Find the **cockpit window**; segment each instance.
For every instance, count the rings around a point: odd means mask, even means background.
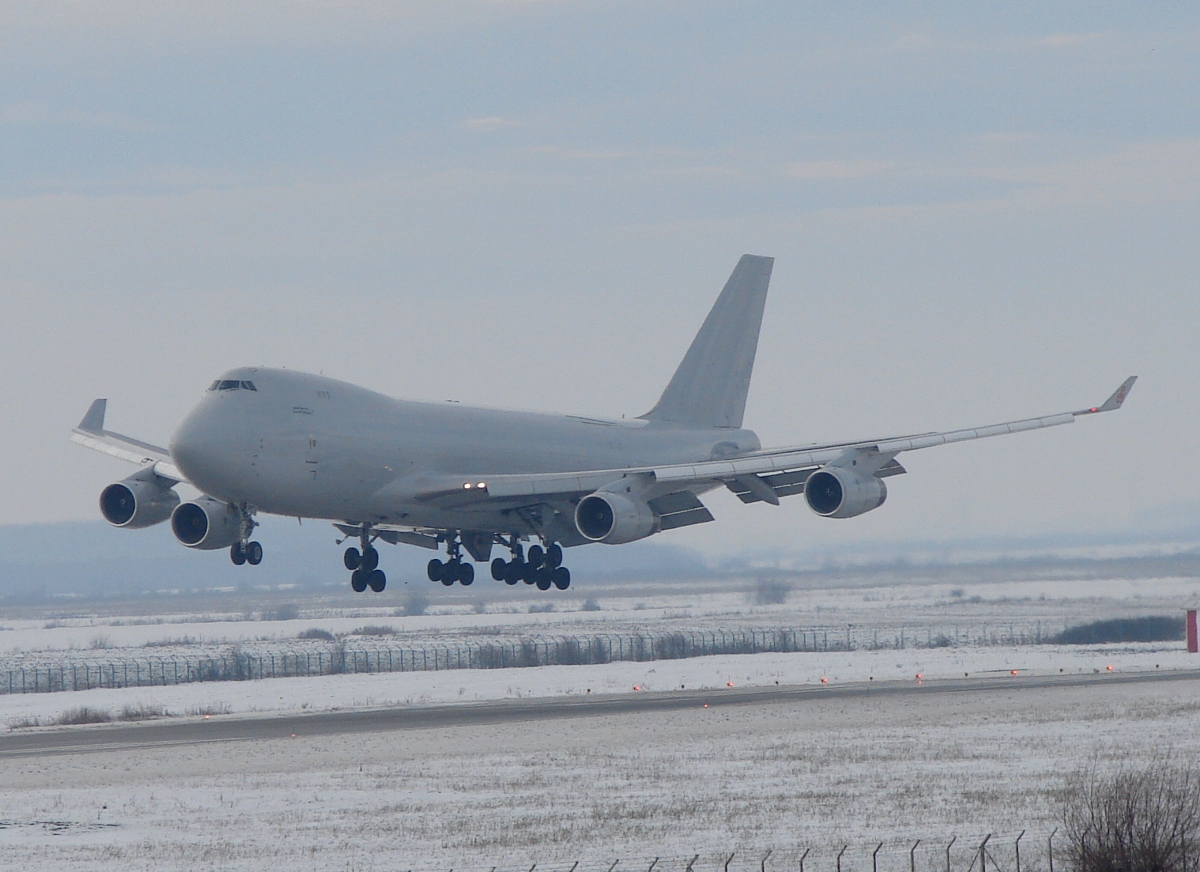
[[[258,392],[252,381],[240,380],[227,380],[217,380],[213,382],[208,390],[211,391],[219,391],[246,390]]]

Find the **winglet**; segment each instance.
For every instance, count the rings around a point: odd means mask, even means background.
[[[1119,388],[1100,406],[1077,411],[1075,415],[1085,415],[1113,411],[1119,409],[1125,401],[1138,377],[1132,376],[1123,382]]]
[[[92,403],[77,429],[89,433],[98,434],[103,432],[107,400],[105,399],[96,399]]]

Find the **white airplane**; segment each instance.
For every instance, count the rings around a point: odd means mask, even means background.
[[[774,258],[743,255],[657,405],[635,420],[614,420],[403,401],[326,377],[279,369],[243,367],[222,374],[178,426],[166,450],[104,429],[106,399],[96,399],[72,435],[75,442],[141,466],[137,473],[102,490],[100,512],[115,527],[142,528],[168,521],[181,544],[201,550],[228,549],[235,565],[261,563],[263,547],[251,538],[257,513],[331,520],[343,536],[360,540],[343,554],[354,591],[382,591],[387,583],[374,542],[446,548],[447,558],[428,562],[430,581],[470,585],[476,573],[463,554],[484,563],[498,544],[511,553],[490,562],[494,579],[567,589],[572,576],[563,564],[563,548],[593,543],[624,544],[667,530],[715,520],[698,496],[723,485],[745,502],[779,503],[782,497],[803,493],[810,508],[822,518],[851,518],[880,507],[887,496],[884,478],[906,472],[896,459],[900,452],[1072,423],[1077,417],[1119,409],[1137,377],[1131,377],[1100,407],[970,429],[765,449],[754,432],[741,426]],[[173,488],[186,481],[205,495],[184,503]]]

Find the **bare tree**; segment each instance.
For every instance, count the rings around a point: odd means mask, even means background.
[[[1074,776],[1068,785],[1064,816],[1068,847],[1068,859],[1075,872],[1195,872],[1200,844],[1200,761],[1167,752],[1142,769],[1124,766],[1112,771],[1102,771],[1096,763]]]

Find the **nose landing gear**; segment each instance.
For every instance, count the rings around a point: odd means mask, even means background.
[[[230,558],[232,563],[238,567],[246,564],[257,566],[263,561],[263,547],[256,541],[249,541],[254,529],[258,525],[252,517],[254,511],[252,507],[242,504],[239,509],[241,515],[240,524],[240,539],[230,547]]]

